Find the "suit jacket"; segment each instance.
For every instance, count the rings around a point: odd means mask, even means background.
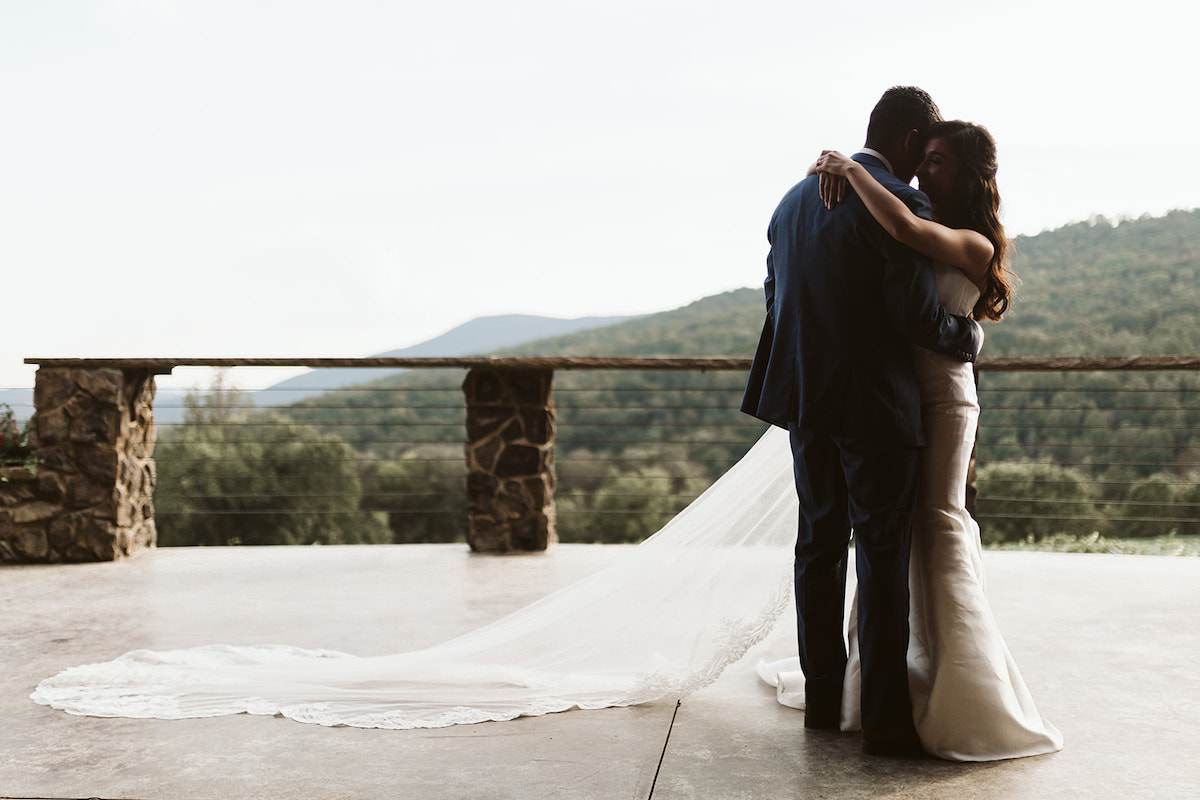
[[[819,198],[816,174],[795,185],[783,198],[770,221],[765,293],[767,314],[741,410],[772,424],[882,444],[923,445],[918,385],[911,366],[909,342],[967,361],[974,361],[982,342],[982,331],[969,319],[949,314],[938,302],[935,278],[929,260],[895,241],[880,227],[854,192],[830,211]],[[878,158],[860,153],[853,158],[920,216],[931,218],[927,197],[890,174]]]

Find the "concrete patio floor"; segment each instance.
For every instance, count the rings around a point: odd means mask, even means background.
[[[988,552],[985,561],[994,610],[1042,712],[1064,732],[1067,749],[1055,755],[978,765],[871,758],[860,754],[854,735],[806,732],[799,712],[781,707],[752,671],[758,657],[783,657],[793,649],[787,624],[711,687],[676,702],[421,731],[324,728],[276,718],[242,716],[176,721],[78,718],[35,704],[27,697],[40,680],[72,665],[111,659],[130,649],[275,642],[373,655],[424,647],[476,627],[621,557],[624,547],[561,545],[544,556],[475,557],[456,544],[380,547],[163,549],[123,563],[0,568],[0,798],[206,799],[211,798],[656,798],[1200,798],[1200,768],[1195,761],[1200,730],[1200,559]]]

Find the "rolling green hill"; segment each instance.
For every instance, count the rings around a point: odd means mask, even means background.
[[[1077,223],[1036,235],[1017,237],[1014,264],[1022,283],[1012,310],[1005,320],[989,329],[988,355],[1155,355],[1200,353],[1200,209],[1113,223],[1102,220]]]
[[[1113,223],[1099,219],[1015,239],[1014,268],[1020,280],[1010,312],[1002,322],[988,325],[985,355],[1154,355],[1200,353],[1200,209]],[[705,298],[683,308],[584,333],[532,343],[507,352],[552,355],[686,355],[751,356],[764,318],[762,292],[756,287]]]

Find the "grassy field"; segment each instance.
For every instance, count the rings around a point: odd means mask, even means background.
[[[1109,538],[1095,533],[1079,537],[1063,534],[1057,534],[1038,541],[1013,542],[989,545],[987,549],[1054,552],[1104,553],[1140,555],[1200,557],[1200,535],[1172,535],[1156,537],[1131,539]]]

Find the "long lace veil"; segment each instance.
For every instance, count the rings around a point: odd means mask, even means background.
[[[36,702],[79,715],[173,719],[246,713],[283,716],[306,723],[394,729],[439,727],[583,708],[622,706],[682,696],[709,683],[767,634],[790,601],[791,565],[797,513],[787,432],[773,427],[739,462],[661,530],[615,564],[491,624],[431,648],[389,656],[367,657],[273,645],[242,647],[217,645],[170,651],[135,650],[109,662],[74,667],[42,682],[31,696]]]

